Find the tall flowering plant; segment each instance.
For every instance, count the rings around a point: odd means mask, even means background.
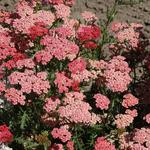
[[[150,112],[149,105],[150,103],[148,82],[149,84],[149,52],[146,51],[147,41],[142,33],[143,25],[134,23],[129,24],[117,22],[112,22],[115,11],[108,12],[107,17],[108,21],[100,26],[101,21],[91,12],[86,11],[81,14],[81,20],[71,18],[70,14],[71,12],[70,7],[74,4],[74,0],[47,0],[39,1],[33,0],[27,1],[23,0],[16,3],[16,11],[12,13],[1,11],[0,16],[0,97],[0,141],[2,149],[8,149],[7,144],[13,149],[18,150],[31,150],[36,149],[43,150],[114,150],[118,149],[123,150],[127,149],[134,150],[150,150],[150,129],[148,126],[150,122]]]

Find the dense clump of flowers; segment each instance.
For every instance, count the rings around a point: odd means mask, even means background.
[[[91,26],[93,25],[89,25],[87,26],[83,25],[78,29],[77,34],[77,38],[82,42],[90,40],[94,40],[100,38],[101,34],[100,28],[97,26],[95,25]]]
[[[136,50],[141,49],[142,42],[141,37],[141,30],[143,27],[143,25],[139,24],[131,23],[131,24],[116,22],[117,23],[113,23],[111,27],[112,32],[113,32],[116,39],[118,43],[116,44],[112,44],[112,50],[119,50],[119,47],[123,47],[121,48],[125,50],[125,51]]]
[[[54,139],[55,138],[56,139],[57,138],[61,140],[62,142],[66,142],[70,140],[71,138],[71,133],[67,130],[64,128],[54,128],[51,133]]]
[[[133,121],[134,118],[130,115],[126,114],[118,114],[116,117],[115,124],[116,122],[117,128],[125,128],[129,126]]]
[[[68,92],[68,88],[72,86],[72,80],[65,76],[65,72],[60,72],[62,73],[56,73],[56,78],[54,82],[58,87],[59,91],[59,93]]]
[[[45,80],[47,79],[47,73],[45,72],[39,72],[36,74],[31,70],[27,70],[27,69],[23,72],[17,72],[17,71],[12,73],[9,77],[10,84],[14,84],[12,85],[19,84],[21,87],[21,92],[29,94],[29,93],[34,92],[40,95],[40,94],[45,93],[47,93],[50,88],[50,86],[49,81]]]
[[[10,102],[14,105],[18,105],[16,104],[25,105],[25,95],[24,97],[23,92],[14,88],[9,88],[11,89],[7,89],[5,95],[5,97],[8,99],[6,100]]]
[[[96,116],[94,113],[90,113],[91,107],[88,103],[83,100],[85,96],[81,93],[77,92],[72,92],[74,93],[67,93],[65,98],[64,99],[64,104],[65,104],[64,106],[60,106],[58,110],[59,113],[61,118],[67,119],[65,120],[67,121],[76,123],[91,124],[96,124],[94,123],[99,122],[101,121],[100,117]]]
[[[83,58],[79,58],[75,60],[68,64],[69,70],[71,73],[75,74],[79,72],[81,72],[86,69],[86,62]]]
[[[20,2],[22,3],[18,3],[18,7],[16,8],[18,8],[17,12],[20,17],[20,18],[15,19],[13,22],[13,27],[17,29],[18,31],[26,33],[30,33],[31,26],[32,28],[36,23],[37,22],[41,22],[45,24],[46,25],[52,25],[52,22],[53,24],[55,18],[54,14],[51,13],[51,12],[43,10],[39,10],[39,11],[35,13],[33,11],[33,7],[35,6],[31,6],[28,2],[24,1]]]
[[[122,105],[123,106],[126,108],[131,107],[137,105],[139,101],[138,98],[135,97],[131,94],[127,94],[123,96],[123,100]]]
[[[103,137],[98,137],[95,144],[94,149],[95,150],[116,150],[114,145],[108,141]]]
[[[79,50],[78,46],[74,43],[68,40],[63,38],[59,38],[58,36],[58,38],[46,35],[41,41],[41,44],[45,46],[46,46],[46,51],[49,51],[50,52],[52,56],[56,57],[58,60],[62,60],[68,58],[68,59],[73,60],[76,56],[77,55]]]
[[[96,98],[96,107],[102,109],[103,111],[103,109],[107,110],[109,106],[110,102],[108,98],[105,96],[101,94],[95,94],[94,97],[95,100]]]
[[[5,125],[0,125],[0,143],[7,143],[12,141],[13,139],[13,135],[10,131],[10,129]]]
[[[44,107],[44,108],[46,111],[47,112],[55,111],[57,107],[60,103],[60,101],[57,97],[56,99],[52,98],[48,98],[46,99],[46,103]]]
[[[132,80],[129,74],[131,70],[129,67],[127,62],[126,62],[124,57],[120,56],[114,56],[116,57],[112,57],[114,58],[110,60],[106,67],[106,70],[104,72],[104,76],[106,79],[106,86],[114,92],[122,92],[127,90],[128,86]]]
[[[70,16],[71,10],[70,12],[70,7],[64,5],[64,4],[60,4],[53,7],[56,9],[56,17],[58,18],[65,19]]]
[[[139,129],[135,129],[133,132],[129,133],[126,132],[121,135],[120,138],[120,144],[121,142],[120,148],[121,150],[128,149],[135,150],[139,149],[144,150],[149,150],[150,148],[150,142],[149,144],[150,136],[150,129],[148,128],[143,128]]]

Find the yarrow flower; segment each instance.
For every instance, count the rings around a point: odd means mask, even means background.
[[[46,28],[44,23],[39,23],[41,22],[37,23],[39,22],[35,23],[35,25],[29,28],[29,32],[31,32],[29,34],[32,40],[35,40],[37,37],[46,35],[48,33],[48,29]]]
[[[66,142],[70,140],[72,135],[71,134],[69,131],[63,128],[54,128],[51,133],[53,137],[53,138],[57,139],[57,138],[61,140],[61,141],[65,143]]]
[[[100,38],[101,34],[101,31],[99,27],[95,25],[89,25],[87,26],[83,25],[78,29],[77,34],[77,38],[82,42],[90,40],[95,40],[99,38]]]
[[[68,141],[66,145],[67,149],[70,150],[74,150],[74,142],[72,141]]]
[[[123,23],[117,22],[119,23],[113,23],[111,28],[114,33],[114,35],[116,39],[118,42],[118,44],[117,45],[113,44],[115,47],[119,47],[120,44],[124,50],[125,48],[125,51],[127,51],[141,49],[141,45],[144,45],[142,44],[141,35],[141,29],[144,27],[140,24],[134,24],[130,23],[132,24]],[[128,43],[128,47],[127,45]]]
[[[46,80],[47,78],[47,73],[45,72],[39,72],[36,74],[31,70],[27,70],[27,69],[23,72],[17,72],[17,71],[12,73],[9,77],[10,84],[15,85],[19,84],[21,87],[21,92],[29,94],[29,93],[34,92],[38,94],[39,95],[43,94],[44,93],[46,94],[50,88],[50,85],[48,80]]]
[[[63,145],[61,144],[53,144],[51,148],[47,150],[64,150],[63,147]]]
[[[44,106],[44,110],[45,109],[47,113],[48,111],[48,113],[52,111],[55,111],[57,107],[60,103],[60,101],[57,97],[56,99],[54,98],[48,98],[47,97],[46,102]]]
[[[115,146],[111,143],[104,138],[106,137],[98,137],[95,143],[94,150],[116,150]]]
[[[101,109],[104,110],[104,109],[107,110],[109,106],[110,102],[108,98],[107,97],[103,95],[98,93],[99,94],[95,94],[94,97],[95,101],[96,99],[96,107]]]
[[[76,56],[78,54],[79,48],[76,44],[66,39],[58,37],[57,38],[55,37],[50,36],[46,35],[41,41],[41,44],[45,46],[46,46],[46,51],[48,51],[51,55],[55,57],[59,60],[63,60],[67,58],[70,60],[73,60]]]
[[[136,129],[130,133],[127,132],[123,133],[120,137],[120,149],[122,150],[127,149],[136,150],[140,149],[141,150],[149,150],[150,148],[150,129],[148,128],[143,128],[139,129]]]
[[[59,91],[59,93],[68,92],[69,89],[68,88],[72,86],[72,80],[65,76],[65,72],[60,72],[62,73],[56,73],[56,78],[54,82],[58,87]]]
[[[63,4],[58,4],[60,5],[55,5],[54,7],[56,10],[56,17],[58,18],[65,19],[70,16],[71,10],[70,12],[70,7],[67,6]]]
[[[116,57],[112,57],[114,58],[110,60],[106,67],[106,70],[104,72],[104,76],[106,80],[106,86],[114,92],[122,92],[126,91],[128,86],[132,80],[129,74],[131,70],[129,67],[127,62],[123,60],[125,60],[126,59],[122,56],[114,56]]]
[[[101,121],[100,117],[95,115],[94,113],[90,113],[91,107],[87,102],[83,101],[83,100],[85,96],[82,93],[76,92],[71,93],[73,92],[69,93],[67,93],[65,98],[63,99],[64,101],[64,106],[60,106],[58,110],[58,112],[60,115],[60,117],[66,119],[66,122],[78,123],[89,124],[95,124],[97,122],[101,122]]]
[[[81,15],[87,22],[94,21],[96,21],[98,19],[94,13],[88,11],[84,11]]]
[[[121,129],[122,127],[123,129],[127,127],[132,123],[133,123],[134,117],[132,115],[128,114],[120,114],[116,115],[115,125],[116,123],[117,127],[117,128]]]
[[[4,124],[5,125],[0,125],[0,143],[5,143],[12,142],[13,138],[13,134],[11,133],[9,128]]]
[[[137,105],[139,101],[138,98],[134,97],[133,95],[129,93],[129,94],[124,95],[123,98],[124,98],[122,103],[122,107],[123,105],[126,109],[127,108]]]
[[[86,62],[83,58],[79,58],[72,61],[72,62],[68,64],[69,70],[71,73],[75,74],[79,72],[81,72],[86,69],[87,62],[86,64]]]
[[[144,117],[144,121],[145,119],[147,123],[150,124],[150,113],[148,114]]]
[[[5,97],[8,99],[6,100],[10,102],[14,105],[18,105],[16,104],[25,105],[25,97],[22,92],[23,91],[18,90],[14,88],[11,88],[6,90]]]

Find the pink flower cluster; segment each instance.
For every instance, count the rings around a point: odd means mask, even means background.
[[[70,12],[70,7],[67,6],[63,4],[58,4],[60,5],[55,5],[54,7],[56,10],[56,16],[59,20],[59,18],[66,20],[65,19],[70,16],[71,10]]]
[[[59,113],[61,118],[64,118],[68,123],[68,121],[74,123],[91,124],[95,124],[97,122],[101,122],[101,118],[95,114],[94,113],[90,113],[91,107],[88,103],[83,100],[85,96],[81,93],[77,92],[72,92],[70,93],[66,93],[66,97],[64,99],[64,104],[65,104],[64,106],[60,106],[58,110]]]
[[[106,70],[104,72],[104,76],[106,80],[106,86],[114,92],[122,92],[127,90],[128,88],[128,86],[132,80],[129,74],[131,70],[128,65],[128,63],[124,61],[126,59],[122,56],[114,56],[116,57],[112,57],[114,58],[110,60],[106,67]]]
[[[78,54],[79,48],[76,44],[66,39],[57,37],[50,36],[46,35],[41,41],[41,44],[47,47],[46,48],[44,51],[46,51],[48,55],[49,52],[49,57],[52,56],[56,57],[58,60],[62,60],[67,58],[71,60],[73,60],[76,56]],[[44,61],[47,62],[49,61]]]
[[[121,143],[120,148],[122,150],[126,149],[135,150],[149,150],[150,148],[150,129],[148,128],[142,128],[140,129],[135,129],[133,132],[129,133],[126,132],[121,135],[120,138],[120,145]]]
[[[56,99],[54,98],[48,98],[47,97],[46,102],[44,106],[44,108],[46,111],[48,113],[52,111],[55,111],[57,107],[60,103],[60,101],[57,97]]]
[[[75,2],[75,0],[46,0],[51,4],[57,5],[60,4],[67,4],[65,5],[72,6]]]
[[[17,12],[20,17],[21,18],[16,18],[13,22],[13,27],[17,29],[17,30],[21,32],[28,33],[30,34],[31,28],[32,27],[37,23],[35,22],[41,22],[45,24],[46,25],[47,25],[51,26],[54,21],[55,17],[51,12],[43,10],[41,10],[35,13],[33,11],[34,4],[31,6],[32,5],[28,3],[30,2],[22,1],[20,3],[19,1],[17,8]]]
[[[54,139],[58,139],[57,138],[61,140],[61,141],[65,143],[66,142],[70,140],[72,135],[71,134],[67,129],[63,128],[54,128],[51,133]]]
[[[112,45],[114,46],[113,49],[117,49],[121,46],[126,50],[124,51],[135,50],[139,49],[139,48],[142,42],[141,41],[141,29],[144,27],[140,24],[131,23],[131,24],[117,22],[112,24],[111,29],[114,33],[115,37],[118,42],[117,45]],[[127,43],[128,45],[128,46],[126,45]]]
[[[46,80],[47,78],[47,73],[45,72],[39,72],[36,74],[31,70],[27,70],[27,69],[23,72],[17,72],[17,71],[12,73],[9,77],[10,84],[15,85],[19,84],[21,87],[21,92],[29,94],[29,93],[34,92],[38,94],[39,95],[43,94],[44,93],[46,94],[50,88],[50,85],[48,80]]]
[[[129,94],[124,95],[123,98],[124,98],[122,103],[122,107],[123,105],[126,109],[127,108],[137,105],[139,101],[138,98],[134,97],[133,95],[129,93]]]
[[[68,92],[69,89],[68,88],[72,86],[72,80],[67,77],[66,77],[64,72],[60,72],[62,73],[56,73],[56,78],[54,82],[58,87],[59,91],[59,93]]]
[[[115,146],[111,143],[108,141],[106,141],[108,140],[104,138],[106,137],[98,137],[95,144],[94,149],[95,150],[116,150]]]
[[[83,58],[79,58],[74,60],[68,64],[69,70],[71,73],[75,74],[79,72],[83,72],[86,68],[87,63],[86,62]]]
[[[105,96],[101,94],[95,94],[94,97],[95,100],[96,98],[96,107],[101,109],[104,110],[104,109],[107,110],[109,106],[110,102],[110,100]]]
[[[150,124],[150,113],[149,113],[144,117],[144,121],[145,119],[147,123]]]
[[[94,13],[88,11],[84,11],[81,15],[84,19],[84,20],[88,22],[92,21],[96,21],[98,19]]]
[[[9,88],[11,89],[7,89],[5,95],[5,97],[8,99],[6,100],[10,102],[14,105],[18,105],[16,104],[25,105],[25,99],[26,99],[24,95],[23,96],[23,92],[14,88]]]
[[[115,123],[117,126],[117,128],[121,129],[121,128],[125,129],[126,127],[130,126],[131,123],[133,123],[135,117],[137,117],[138,113],[137,115],[137,110],[131,110],[127,109],[125,113],[126,114],[120,114],[116,115],[116,118]]]

